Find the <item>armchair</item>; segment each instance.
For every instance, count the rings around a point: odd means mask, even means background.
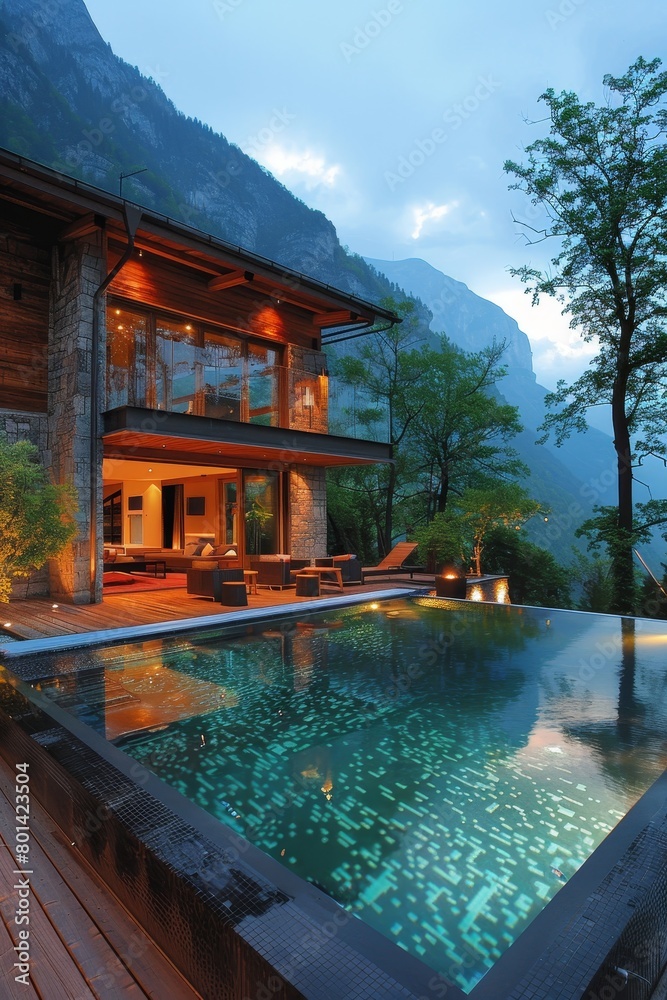
[[[257,581],[258,586],[263,586],[283,588],[296,585],[295,573],[309,564],[309,560],[292,559],[288,554],[272,554],[254,556],[250,558],[250,568],[258,572]]]
[[[343,584],[360,584],[362,580],[361,564],[356,555],[350,554],[343,554],[335,556],[318,558],[315,559],[315,565],[324,567],[329,566],[335,567],[341,570],[341,576]]]

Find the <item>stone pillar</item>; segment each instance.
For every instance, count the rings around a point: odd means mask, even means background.
[[[47,448],[47,415],[33,412],[17,412],[6,410],[0,410],[0,432],[4,434],[10,444],[26,440],[37,447],[40,463],[46,468],[50,468],[50,458]],[[49,595],[49,580],[48,565],[40,569],[34,571],[27,577],[20,577],[15,580],[12,587],[11,599],[24,599],[30,597]]]
[[[298,469],[289,473],[290,529],[290,554],[295,558],[308,559],[327,555],[327,525],[325,468],[308,466]]]
[[[59,248],[56,268],[57,276],[52,285],[49,343],[48,410],[52,478],[56,483],[73,482],[78,500],[76,518],[78,531],[73,541],[51,565],[51,596],[69,599],[76,603],[88,603],[101,600],[102,526],[102,462],[99,436],[93,475],[91,480],[91,355],[93,331],[93,295],[106,275],[106,254],[102,234]],[[91,562],[90,530],[91,504],[91,483],[97,512],[97,577],[92,596],[90,584]],[[100,310],[100,349],[97,361],[100,381],[103,374],[104,308]]]

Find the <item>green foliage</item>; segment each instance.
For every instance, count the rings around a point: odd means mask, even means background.
[[[13,577],[27,576],[31,570],[40,568],[48,559],[57,555],[73,538],[76,532],[74,520],[75,500],[73,489],[66,486],[57,486],[49,483],[44,470],[37,462],[37,449],[26,441],[10,445],[5,438],[0,437],[0,601],[9,601]]]
[[[492,530],[501,526],[511,526],[515,530],[536,514],[544,511],[539,502],[531,498],[517,482],[500,481],[486,488],[468,488],[456,503],[455,508],[471,540],[472,546],[472,557],[476,574],[482,575],[481,558],[486,539]]]
[[[445,567],[452,567],[465,572],[467,565],[466,553],[469,548],[469,539],[466,535],[462,519],[450,511],[436,513],[432,521],[415,531],[415,539],[419,545],[420,556],[428,571],[439,572]]]
[[[357,421],[368,420],[369,437],[380,412],[386,413],[395,465],[381,467],[365,479],[365,489],[373,510],[379,555],[387,553],[395,537],[417,524],[430,521],[436,512],[444,513],[450,496],[460,495],[467,487],[488,484],[503,475],[520,475],[526,471],[506,442],[521,429],[516,408],[498,401],[492,390],[505,371],[498,363],[504,347],[496,345],[473,355],[460,350],[443,338],[437,351],[419,345],[426,335],[415,303],[386,300],[382,304],[403,316],[402,325],[367,336],[350,354],[335,360],[335,375],[342,381],[368,394],[371,405],[357,413]]]
[[[588,557],[576,551],[572,572],[573,582],[578,589],[580,594],[576,607],[580,610],[601,613],[608,613],[612,605],[613,597],[613,587],[611,575],[611,563],[609,558],[605,556],[598,556]]]
[[[522,429],[516,407],[500,402],[493,393],[494,387],[504,376],[505,370],[500,363],[505,344],[495,345],[476,353],[467,353],[457,348],[443,337],[439,351],[424,349],[413,353],[409,363],[424,374],[413,400],[414,416],[409,429],[409,445],[420,458],[422,473],[427,482],[429,515],[446,509],[451,494],[460,496],[466,488],[488,484],[500,477],[523,475],[527,471],[507,442]]]
[[[490,574],[507,574],[509,578],[510,599],[513,603],[544,607],[563,608],[571,607],[570,576],[569,571],[557,562],[550,552],[521,537],[521,533],[508,526],[500,525],[490,530],[485,541],[485,571]]]
[[[530,230],[535,242],[554,236],[560,248],[546,273],[527,266],[512,271],[526,282],[535,302],[543,293],[558,298],[585,340],[598,342],[598,354],[585,373],[570,386],[561,381],[546,402],[555,409],[544,422],[545,434],[554,430],[558,444],[571,433],[584,430],[589,406],[610,404],[618,471],[619,493],[615,536],[608,531],[614,587],[613,610],[629,613],[634,605],[632,468],[648,454],[666,456],[667,409],[664,404],[664,387],[667,376],[667,334],[664,327],[667,305],[667,75],[659,70],[661,60],[638,59],[621,78],[606,75],[603,82],[610,95],[604,104],[582,103],[574,93],[548,90],[540,97],[549,110],[550,134],[527,147],[527,163],[506,162],[505,169],[519,180],[511,186],[523,191],[546,212],[544,228]]]

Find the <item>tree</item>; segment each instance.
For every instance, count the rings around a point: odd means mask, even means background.
[[[517,408],[498,400],[493,394],[494,387],[504,377],[505,369],[499,364],[505,346],[496,344],[474,354],[460,350],[443,337],[439,351],[424,349],[415,353],[413,364],[428,375],[419,387],[420,398],[408,430],[411,447],[421,458],[423,471],[428,478],[430,515],[445,512],[451,493],[460,496],[467,487],[493,482],[499,477],[520,475],[528,471],[505,443],[521,430]]]
[[[530,497],[517,482],[500,482],[489,488],[471,488],[465,491],[457,505],[472,540],[472,559],[477,576],[482,576],[481,558],[486,538],[493,529],[502,526],[518,529],[530,518],[543,510],[541,504]]]
[[[362,491],[374,512],[379,555],[385,555],[393,545],[395,508],[401,485],[411,477],[410,464],[407,459],[407,451],[402,449],[408,430],[420,405],[418,388],[426,373],[413,349],[422,336],[415,304],[409,301],[398,303],[391,299],[385,299],[382,304],[402,316],[402,325],[369,334],[352,354],[335,359],[333,367],[337,377],[351,386],[363,389],[376,406],[368,408],[365,418],[369,426],[376,422],[380,413],[386,415],[389,431],[389,441],[394,451],[394,463],[376,468],[369,473],[357,478],[355,489]]]
[[[663,326],[667,308],[667,129],[667,73],[659,72],[660,60],[646,61],[640,57],[623,77],[604,76],[609,96],[603,107],[581,102],[575,93],[547,90],[541,97],[549,110],[550,134],[527,147],[527,164],[506,161],[505,170],[519,179],[510,187],[524,191],[546,211],[547,223],[529,242],[556,237],[561,243],[547,273],[527,266],[512,271],[528,284],[535,303],[543,293],[558,297],[586,342],[597,341],[600,350],[588,370],[568,387],[562,380],[546,401],[559,409],[548,416],[544,426],[547,435],[553,428],[558,444],[572,432],[584,430],[587,407],[605,404],[611,407],[618,486],[614,541],[611,550],[614,612],[633,613],[635,588],[632,557],[635,529],[633,505],[633,467],[650,454],[665,458],[665,446],[660,437],[667,428],[664,387],[667,370],[667,335]]]
[[[508,575],[511,603],[554,608],[571,608],[570,571],[562,566],[549,551],[529,541],[510,526],[500,525],[491,529],[485,539],[485,568],[487,573]]]
[[[49,484],[44,468],[37,463],[37,449],[26,441],[10,444],[0,436],[0,601],[7,602],[10,597],[13,578],[28,576],[31,570],[40,568],[48,559],[57,555],[75,535],[74,511],[75,507],[74,492],[70,487]]]

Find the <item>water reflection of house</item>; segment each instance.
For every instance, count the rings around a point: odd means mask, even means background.
[[[3,230],[0,248],[3,365],[0,374],[0,428],[12,438],[32,438],[55,481],[74,483],[79,503],[77,540],[52,566],[43,590],[82,603],[101,600],[103,542],[137,553],[156,548],[183,549],[201,539],[221,552],[232,547],[244,565],[253,548],[305,558],[326,554],[326,467],[390,461],[389,445],[329,433],[330,382],[323,343],[341,330],[362,331],[377,320],[394,322],[392,313],[212,237],[7,152],[1,152],[0,166]],[[246,514],[259,506],[264,513],[261,531],[252,533]]]

